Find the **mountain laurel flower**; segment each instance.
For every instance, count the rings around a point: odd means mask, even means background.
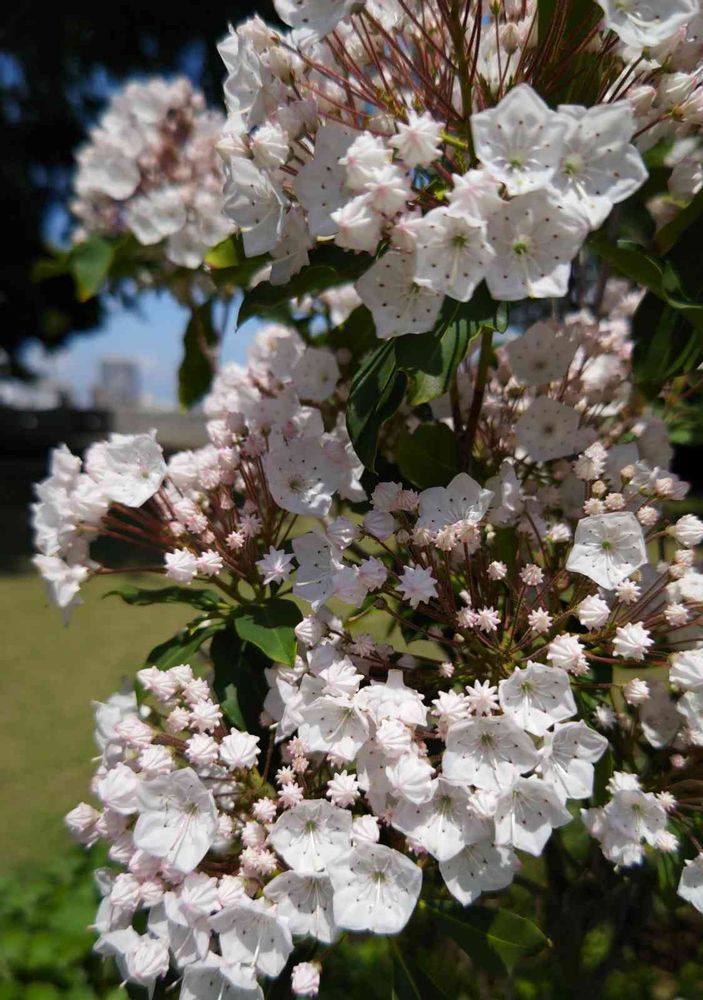
[[[647,701],[650,697],[650,690],[648,684],[643,680],[636,677],[628,681],[623,687],[623,697],[628,704],[634,706],[638,706]]]
[[[320,981],[320,967],[318,963],[310,962],[302,962],[294,966],[291,973],[291,988],[294,996],[311,997],[318,996]]]
[[[616,633],[613,642],[613,650],[614,656],[639,662],[643,661],[648,650],[654,643],[649,631],[641,622],[635,622],[616,628]]]
[[[399,578],[398,588],[402,595],[409,603],[412,608],[417,608],[419,604],[426,603],[437,596],[436,580],[430,570],[415,563],[405,567]]]
[[[703,539],[703,521],[694,515],[689,514],[680,518],[670,530],[671,533],[678,543],[690,548],[699,545]]]

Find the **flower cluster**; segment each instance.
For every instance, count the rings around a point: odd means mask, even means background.
[[[97,712],[102,754],[94,786],[103,812],[82,803],[67,820],[83,843],[105,838],[121,874],[100,874],[99,951],[116,956],[124,977],[151,988],[159,976],[182,975],[182,997],[214,998],[233,988],[259,996],[258,979],[279,976],[300,936],[330,944],[343,930],[395,935],[405,926],[426,883],[442,885],[462,906],[511,884],[523,854],[539,856],[553,831],[580,818],[613,865],[641,864],[648,854],[695,850],[696,785],[685,780],[703,737],[703,579],[694,564],[703,522],[688,513],[672,521],[665,512],[687,489],[668,469],[671,453],[658,419],[631,407],[628,322],[638,297],[611,282],[600,305],[606,319],[590,310],[534,325],[499,348],[486,376],[472,452],[481,483],[463,471],[445,485],[417,491],[402,481],[377,480],[366,503],[358,465],[338,415],[344,392],[338,360],[328,347],[306,346],[292,327],[264,327],[251,349],[249,366],[223,368],[205,404],[211,445],[164,461],[152,436],[93,445],[83,465],[61,449],[34,513],[43,552],[36,561],[65,605],[76,591],[51,578],[56,565],[81,577],[103,570],[86,557],[90,534],[119,534],[162,553],[161,574],[185,588],[200,578],[219,588],[223,601],[196,627],[225,626],[231,599],[247,601],[245,589],[294,599],[308,611],[296,627],[295,662],[268,665],[256,734],[239,728],[197,664],[139,671],[140,700],[119,694]],[[478,376],[469,363],[458,373],[456,399],[434,401],[435,414],[462,440],[471,424]],[[682,869],[680,894],[702,910],[700,859]],[[316,993],[321,968],[308,962],[296,965],[291,985],[300,996]],[[614,768],[594,797],[595,766],[607,752]],[[134,914],[149,911],[144,935],[132,926]],[[413,427],[418,417],[407,411],[398,418]]]
[[[237,582],[249,581],[257,588],[287,579],[292,559],[277,547],[291,532],[295,519],[285,514],[327,515],[334,494],[351,502],[365,498],[359,479],[362,468],[352,449],[341,414],[337,385],[341,374],[334,352],[327,347],[307,346],[294,329],[277,324],[263,325],[250,348],[250,366],[226,365],[220,372],[204,405],[210,444],[201,450],[176,453],[167,463],[154,434],[112,435],[108,441],[91,445],[82,461],[64,446],[53,453],[49,477],[39,484],[33,514],[37,552],[35,563],[47,584],[52,601],[67,614],[79,601],[79,587],[91,574],[112,572],[91,559],[90,544],[99,536],[116,538],[160,556],[161,562],[141,568],[164,573],[177,584],[190,584],[196,577],[212,579],[225,571]]]
[[[640,152],[671,136],[697,136],[700,130],[700,82],[696,71],[670,71],[689,60],[698,38],[697,4],[684,0],[665,15],[650,4],[604,5],[605,18],[589,41],[613,65],[612,82],[597,104],[548,106],[543,98],[564,64],[554,65],[551,83],[545,68],[550,56],[538,36],[534,3],[497,4],[486,24],[480,5],[457,23],[445,4],[281,3],[276,8],[294,31],[286,37],[256,18],[233,30],[219,48],[230,73],[224,86],[229,115],[219,147],[226,163],[226,214],[241,231],[247,255],[271,254],[271,282],[283,283],[304,266],[316,241],[331,239],[347,250],[368,255],[368,267],[356,286],[382,338],[431,330],[446,296],[465,303],[484,279],[493,298],[504,301],[561,296],[567,291],[571,267],[589,232],[600,227],[615,206],[637,192],[648,176]],[[624,43],[613,47],[614,31]]]
[[[132,233],[145,247],[163,243],[165,256],[171,263],[189,268],[199,267],[207,250],[224,239],[233,228],[223,214],[222,172],[216,146],[223,121],[219,113],[205,111],[203,98],[184,77],[170,82],[156,77],[144,83],[133,82],[112,97],[108,107],[77,156],[78,168],[74,185],[76,196],[71,208],[80,224],[73,237],[80,240],[93,233],[108,234]]]

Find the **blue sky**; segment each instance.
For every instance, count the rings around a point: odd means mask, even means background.
[[[129,358],[139,363],[144,393],[148,400],[160,405],[177,405],[177,371],[181,361],[183,335],[188,319],[188,312],[169,295],[150,292],[141,295],[137,309],[126,309],[114,301],[108,301],[109,310],[106,321],[99,332],[76,337],[61,351],[49,355],[34,347],[27,351],[25,359],[30,366],[69,389],[78,405],[90,405],[91,390],[98,377],[100,361],[109,357]],[[245,363],[247,350],[259,321],[249,321],[237,332],[231,319],[222,350],[222,361]]]

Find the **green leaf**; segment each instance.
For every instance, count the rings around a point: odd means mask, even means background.
[[[537,954],[550,942],[537,926],[528,920],[509,911],[481,906],[472,906],[464,910],[458,910],[454,907],[441,909],[427,906],[427,909],[441,930],[453,939],[459,946],[476,964],[496,973],[512,972],[519,960]]]
[[[401,472],[405,478],[415,486],[423,490],[433,486],[446,486],[458,472],[455,434],[444,423],[420,425],[411,435],[407,430],[402,433],[396,451],[396,460]]]
[[[174,636],[152,649],[145,661],[145,665],[153,665],[165,670],[182,663],[190,663],[192,658],[206,641],[214,636],[227,626],[224,620],[213,622],[205,617],[195,620]]]
[[[465,357],[472,342],[485,326],[503,332],[507,327],[507,304],[495,302],[482,282],[468,303],[461,303],[446,297],[437,324],[432,331],[419,335],[406,335],[396,339],[396,355],[398,366],[411,377],[411,389],[407,400],[412,405],[419,405],[445,394],[449,389],[458,366]]]
[[[612,752],[609,748],[596,763],[594,770],[594,781],[592,799],[595,806],[604,806],[611,797],[608,791],[607,786],[614,772],[614,761]]]
[[[246,260],[242,246],[241,237],[235,236],[230,236],[212,248],[205,254],[204,263],[210,268],[216,270],[238,266]]]
[[[693,199],[674,219],[659,230],[655,238],[655,243],[660,253],[666,254],[675,246],[686,231],[703,216],[703,191],[700,191]]]
[[[447,994],[432,982],[424,971],[402,953],[395,939],[390,937],[389,941],[393,959],[393,969],[392,1000],[445,1000]]]
[[[366,467],[373,470],[375,466],[378,437],[382,424],[395,413],[403,399],[407,381],[406,376],[398,369],[393,339],[381,344],[358,370],[353,380],[347,405],[346,419],[347,429],[356,454]]]
[[[203,304],[193,309],[184,336],[184,356],[178,372],[178,384],[179,400],[182,406],[187,408],[192,406],[201,399],[210,388],[214,372],[214,360],[210,350],[217,343],[218,339],[213,323],[212,313],[213,303],[209,300]]]
[[[260,719],[261,710],[268,688],[264,669],[269,665],[256,648],[243,641],[232,628],[228,627],[218,632],[211,643],[210,654],[214,670],[214,689],[230,722],[240,728],[258,736],[261,732]]]
[[[233,684],[227,684],[224,689],[224,697],[220,702],[221,707],[227,720],[238,729],[244,731],[247,727],[246,722],[239,701],[237,689]]]
[[[210,272],[210,276],[213,282],[220,291],[231,293],[240,288],[245,288],[253,276],[270,258],[266,254],[253,257],[246,257],[241,236],[232,235],[213,248],[205,255],[204,262]]]
[[[218,611],[227,606],[213,591],[195,588],[178,586],[172,586],[156,589],[142,588],[130,585],[124,585],[107,593],[102,597],[118,596],[126,603],[133,606],[146,606],[155,604],[174,603],[185,603],[202,610],[213,611]]]
[[[283,599],[272,599],[261,605],[247,605],[236,609],[233,616],[234,628],[241,639],[251,643],[257,647],[273,662],[293,666],[295,662],[297,643],[294,628],[303,619],[299,608],[291,602]]]
[[[79,301],[84,302],[95,296],[108,276],[114,255],[113,246],[106,240],[98,236],[93,236],[83,242],[75,245],[72,249],[70,255],[70,267],[73,274]]]
[[[238,325],[253,317],[275,312],[292,299],[308,294],[315,294],[328,288],[346,283],[357,278],[367,269],[371,262],[368,255],[352,253],[341,249],[330,243],[325,243],[310,252],[310,263],[283,285],[274,285],[269,282],[262,282],[245,293],[238,315]]]

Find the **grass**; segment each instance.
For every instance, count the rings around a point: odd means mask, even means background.
[[[41,581],[32,572],[0,577],[0,619],[3,623],[3,668],[0,672],[0,703],[2,715],[2,749],[0,768],[0,870],[6,874],[31,861],[34,867],[51,861],[67,848],[68,838],[61,817],[81,799],[90,799],[88,784],[92,771],[91,759],[97,752],[92,740],[92,700],[102,700],[119,687],[121,679],[137,670],[152,647],[173,633],[194,614],[189,607],[168,604],[157,609],[127,607],[117,598],[102,599],[116,584],[114,578],[95,579],[86,589],[85,604],[76,610],[70,625],[64,628],[58,610],[47,603]]]

